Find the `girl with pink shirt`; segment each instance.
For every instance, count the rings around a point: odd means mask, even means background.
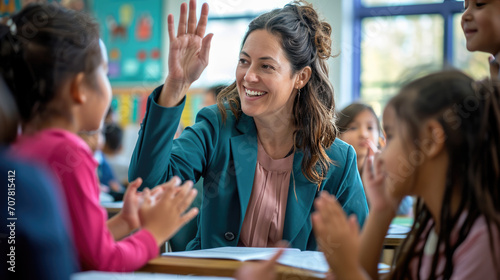
[[[370,203],[370,213],[360,237],[354,218],[346,218],[334,197],[323,192],[315,202],[317,211],[312,216],[313,226],[320,245],[337,279],[378,279],[377,265],[383,247],[384,237],[395,214],[398,204],[406,194],[418,197],[414,223],[410,232],[399,250],[388,279],[500,279],[500,191],[500,87],[496,82],[488,81],[477,82],[459,71],[448,71],[429,75],[414,81],[403,87],[398,95],[389,101],[383,115],[384,130],[387,136],[387,143],[380,153],[367,159],[362,176]]]
[[[111,100],[111,89],[107,74],[107,64],[106,49],[99,39],[98,25],[85,14],[67,10],[56,5],[29,5],[2,25],[0,41],[0,72],[14,96],[21,118],[23,133],[12,147],[12,154],[45,165],[55,173],[61,187],[56,189],[64,194],[72,225],[71,230],[82,270],[130,271],[137,270],[159,254],[159,246],[172,236],[180,227],[197,215],[197,208],[183,214],[196,195],[191,182],[180,184],[179,178],[174,178],[150,191],[136,192],[141,183],[140,177],[131,183],[124,197],[124,205],[119,214],[108,220],[106,212],[99,204],[99,187],[96,175],[97,164],[85,142],[75,134],[80,131],[98,130]]]
[[[108,221],[106,212],[99,204],[99,187],[96,170],[97,165],[88,146],[76,133],[82,131],[93,131],[98,130],[111,101],[111,87],[106,75],[108,70],[106,50],[98,36],[98,26],[88,15],[65,9],[57,5],[31,4],[7,21],[6,25],[0,24],[0,73],[13,93],[20,114],[23,132],[11,149],[12,155],[41,163],[53,171],[60,184],[53,188],[63,193],[71,221],[71,231],[82,270],[135,271],[159,254],[159,246],[172,236],[186,223],[198,214],[197,207],[185,212],[196,196],[191,180],[181,184],[180,178],[176,177],[150,191],[147,187],[142,193],[136,192],[143,180],[139,178],[130,183],[124,196],[123,209]],[[283,252],[279,250],[271,260],[255,266],[244,265],[237,273],[237,279],[272,279],[274,275],[274,264]],[[206,26],[206,21],[199,23]]]

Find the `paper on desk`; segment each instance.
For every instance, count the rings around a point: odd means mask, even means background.
[[[392,224],[390,226],[387,234],[390,235],[404,235],[408,233],[411,229],[410,227],[400,225]]]
[[[246,247],[221,247],[217,248],[179,252],[174,252],[164,253],[163,256],[196,258],[223,259],[227,259],[243,261],[252,260],[269,260],[280,248],[268,248]],[[291,248],[286,248],[284,253],[277,262],[281,264],[293,267],[324,273],[330,269],[322,252],[310,251],[300,251],[299,249]]]
[[[79,272],[71,275],[71,280],[107,280],[111,279],[116,280],[180,280],[178,279],[187,280],[232,280],[235,278],[223,277],[211,277],[201,276],[179,275],[157,273],[135,272],[130,273],[116,272],[89,271],[88,271],[84,272]]]

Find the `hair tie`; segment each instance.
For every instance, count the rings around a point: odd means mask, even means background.
[[[12,19],[11,17],[6,23],[6,24],[9,28],[10,32],[12,35],[12,36],[16,36],[17,34],[17,27],[16,25]]]

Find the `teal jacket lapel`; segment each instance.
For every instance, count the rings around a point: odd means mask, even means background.
[[[292,242],[296,237],[308,219],[315,198],[317,193],[317,185],[309,181],[302,173],[301,166],[304,154],[300,151],[298,151],[294,154],[293,167],[293,173],[290,177],[290,183],[284,224],[283,239]],[[295,180],[295,187],[294,184],[294,178]]]
[[[240,229],[244,218],[251,194],[257,161],[257,132],[253,118],[242,114],[236,128],[243,134],[231,138],[231,150],[234,162],[236,180],[241,209],[240,225]],[[302,151],[298,151],[294,154],[293,171],[293,176],[290,177],[290,181],[283,233],[283,239],[290,241],[294,240],[308,219],[312,205],[317,193],[317,186],[305,178],[301,170],[301,166],[303,155]]]
[[[240,229],[244,218],[251,194],[257,161],[257,153],[258,149],[257,144],[257,132],[253,118],[242,114],[237,124],[237,128],[242,134],[231,138],[231,152],[233,157],[235,169],[235,174],[241,210],[240,225]]]

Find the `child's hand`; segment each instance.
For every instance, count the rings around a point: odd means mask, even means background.
[[[123,200],[123,207],[119,214],[124,221],[128,224],[130,231],[131,231],[137,228],[141,225],[139,217],[139,213],[140,201],[141,194],[137,192],[138,187],[142,184],[142,178],[138,178],[131,182],[128,186],[124,195]]]
[[[370,212],[384,212],[391,213],[397,210],[401,198],[392,198],[387,192],[387,188],[390,187],[386,185],[386,175],[381,170],[381,162],[376,159],[380,152],[375,153],[370,148],[363,167],[361,176],[367,197],[370,204]]]
[[[145,191],[143,196],[144,202],[139,211],[140,219],[144,228],[150,231],[155,238],[159,246],[174,235],[180,228],[192,219],[198,214],[198,208],[191,208],[186,214],[185,212],[197,195],[196,189],[192,189],[193,183],[189,180],[180,186],[181,181],[177,176],[167,182],[154,188],[161,188],[164,190],[157,195],[156,203],[153,203],[151,192]]]
[[[256,264],[252,263],[246,263],[237,270],[234,277],[238,280],[252,280],[256,279],[261,280],[269,280],[276,279],[276,272],[275,266],[277,261],[284,251],[283,249],[280,249],[272,258],[264,262]]]
[[[498,61],[497,61],[493,55],[489,57],[490,73],[491,80],[492,79],[497,79],[499,74],[499,70],[500,66]]]
[[[322,192],[319,197],[315,200],[315,211],[311,216],[314,232],[320,249],[324,254],[334,274],[341,279],[350,278],[346,276],[356,272],[359,267],[358,258],[360,242],[359,233],[359,228],[357,220],[355,216],[347,217],[341,206],[334,197],[326,192]]]

